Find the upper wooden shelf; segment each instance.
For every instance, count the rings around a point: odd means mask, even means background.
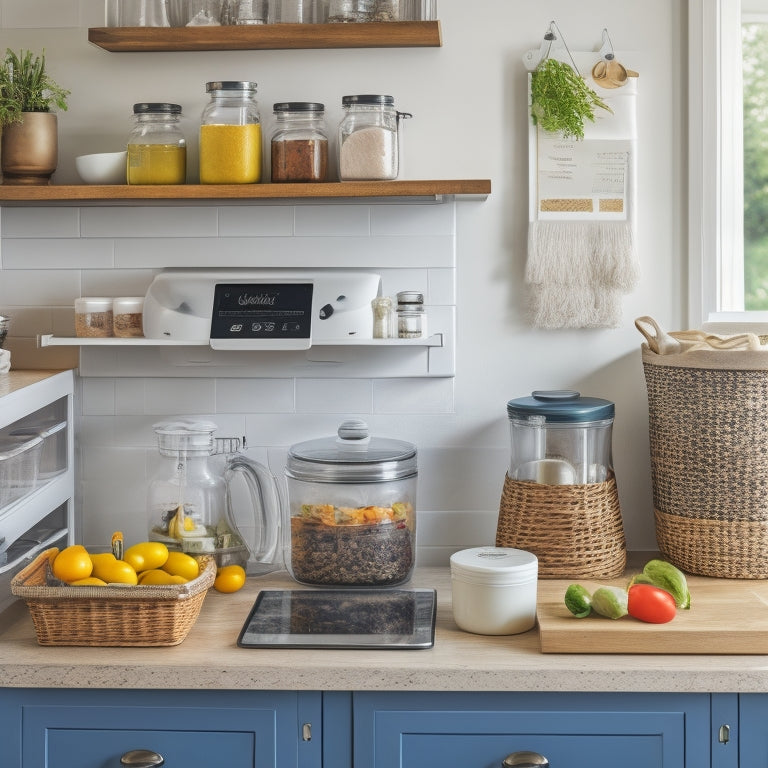
[[[438,47],[442,45],[440,21],[404,21],[396,22],[313,24],[281,24],[198,27],[101,27],[88,29],[88,38],[91,43],[111,52],[199,51],[289,49],[428,47]]]
[[[464,180],[399,180],[380,182],[271,183],[236,185],[64,185],[28,186],[0,185],[0,204],[88,202],[134,202],[163,200],[204,201],[314,200],[359,198],[392,200],[397,199],[426,199],[439,202],[444,196],[476,196],[483,199],[491,193],[491,181],[487,179]]]

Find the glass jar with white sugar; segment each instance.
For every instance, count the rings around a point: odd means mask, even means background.
[[[344,116],[339,126],[338,135],[339,177],[342,181],[394,180],[398,177],[400,165],[399,152],[399,121],[412,115],[396,111],[392,95],[346,95],[342,99]]]

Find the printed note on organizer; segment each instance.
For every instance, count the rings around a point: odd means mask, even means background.
[[[628,197],[631,142],[623,140],[572,140],[548,134],[539,130],[537,138],[538,189],[537,204],[539,219],[560,219],[626,220],[628,214]]]

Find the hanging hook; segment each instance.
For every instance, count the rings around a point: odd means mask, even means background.
[[[576,73],[579,74],[579,70],[574,60],[559,28],[553,19],[544,35],[539,52],[539,57],[537,65],[548,58],[553,54],[553,47],[555,51],[563,48],[570,64]]]
[[[612,61],[615,57],[615,55],[612,42],[608,33],[607,27],[602,30],[602,42],[600,50],[600,54],[601,58],[607,61]]]

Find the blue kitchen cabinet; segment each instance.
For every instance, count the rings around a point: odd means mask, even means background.
[[[768,765],[768,696],[761,694],[741,694],[738,698],[738,723],[739,765],[751,768],[763,768]]]
[[[138,748],[155,752],[164,758],[166,766],[195,768],[321,768],[320,740],[311,738],[311,725],[316,724],[319,735],[321,718],[321,694],[309,692],[78,690],[7,689],[0,691],[0,731],[2,747],[2,765],[11,768],[119,768],[121,755]]]
[[[711,761],[710,696],[706,694],[438,693],[359,693],[352,695],[353,766],[359,768],[500,768],[505,757],[516,751],[532,751],[547,757],[552,768],[709,768]],[[763,728],[763,754],[768,750],[768,739]],[[768,765],[767,761],[747,765]]]

